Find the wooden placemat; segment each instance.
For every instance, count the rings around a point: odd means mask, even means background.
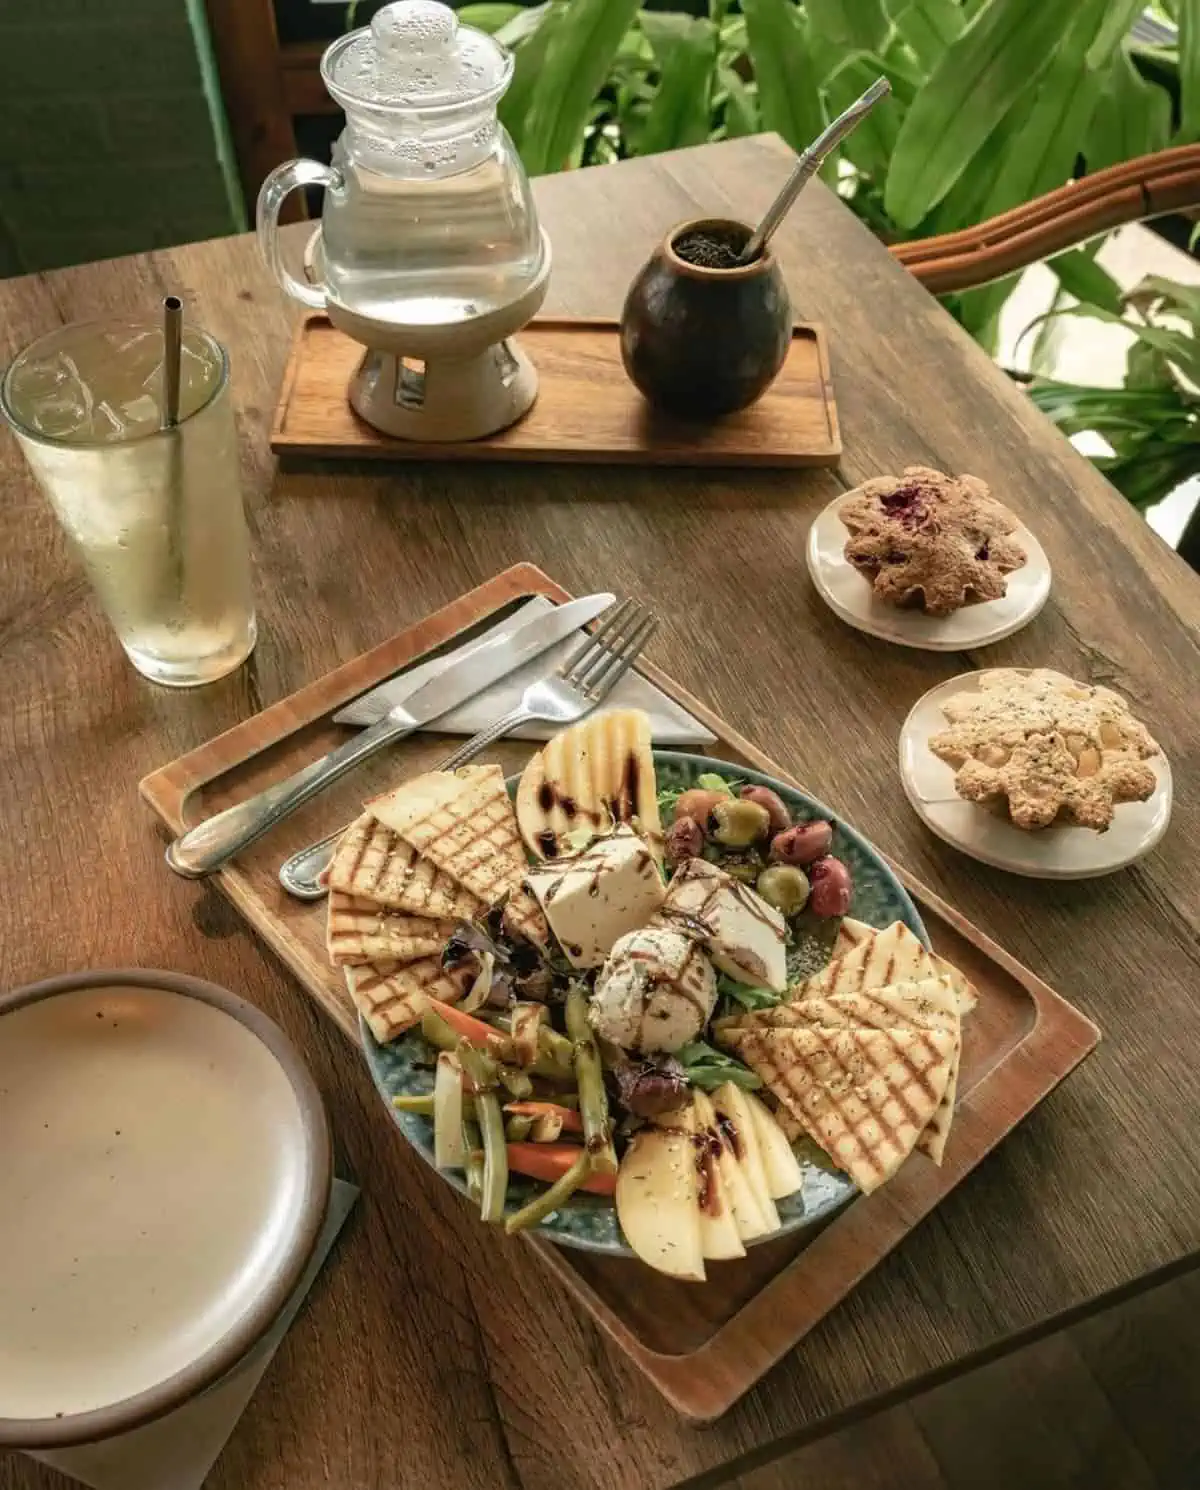
[[[797,324],[785,368],[767,393],[751,407],[712,423],[692,424],[653,411],[628,379],[621,364],[617,321],[586,319],[538,319],[522,330],[518,339],[539,372],[539,397],[529,412],[513,426],[490,437],[473,442],[419,443],[388,437],[359,418],[349,406],[346,389],[364,349],[316,313],[297,327],[270,439],[276,454],[410,460],[530,461],[694,465],[835,466],[842,450],[823,327]]]
[[[940,1169],[919,1154],[909,1159],[895,1179],[868,1198],[857,1197],[818,1233],[772,1240],[753,1246],[743,1260],[712,1264],[704,1286],[675,1282],[629,1259],[605,1257],[529,1238],[553,1273],[680,1412],[698,1422],[718,1417],[805,1336],[1096,1045],[1100,1034],[1093,1023],[906,871],[892,864],[920,909],[935,950],[963,970],[980,991],[980,1007],[965,1025],[958,1108],[945,1163]],[[350,700],[419,659],[447,650],[535,593],[562,603],[567,593],[532,565],[517,565],[415,625],[142,780],[140,793],[171,834],[287,775],[346,737],[330,716]],[[446,740],[420,734],[337,784],[215,877],[220,888],[357,1048],[358,1019],[324,951],[324,907],[288,898],[275,877],[282,858],[357,814],[363,798],[431,765],[448,751]],[[640,671],[718,735],[711,754],[793,781],[786,772],[661,671],[646,663]],[[506,770],[518,770],[536,745],[508,740],[494,754]]]

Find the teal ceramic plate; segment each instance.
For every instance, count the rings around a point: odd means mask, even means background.
[[[880,929],[900,919],[928,946],[928,937],[912,900],[879,855],[864,838],[811,797],[761,773],[697,755],[655,751],[659,789],[692,787],[701,773],[714,772],[734,782],[766,785],[779,793],[798,822],[819,818],[835,822],[834,853],[848,865],[855,883],[851,916]],[[374,1080],[397,1126],[426,1161],[433,1164],[432,1121],[425,1117],[396,1111],[390,1102],[393,1096],[426,1094],[432,1091],[434,1051],[416,1031],[387,1046],[377,1043],[364,1022],[360,1021],[361,1038]],[[812,1145],[797,1149],[805,1176],[802,1190],[778,1203],[783,1235],[816,1225],[855,1194],[857,1188]],[[537,1228],[543,1236],[558,1243],[613,1255],[633,1255],[623,1240],[611,1200],[581,1193]],[[795,978],[811,974],[827,961],[836,923],[813,920],[801,927],[788,967]],[[509,1183],[508,1210],[515,1211],[541,1187],[514,1175]],[[442,1171],[443,1177],[464,1195],[466,1185],[459,1171]],[[510,792],[516,793],[516,777],[509,781]]]

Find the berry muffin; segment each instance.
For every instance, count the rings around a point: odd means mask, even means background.
[[[1026,553],[1012,535],[1019,525],[1014,515],[991,496],[987,485],[973,476],[951,477],[929,468],[912,466],[900,476],[871,479],[849,494],[837,510],[840,519],[851,535],[844,548],[846,560],[871,583],[876,596],[896,606],[918,608],[933,616],[949,615],[966,605],[1000,599],[1006,592],[1006,575],[1026,564]]]

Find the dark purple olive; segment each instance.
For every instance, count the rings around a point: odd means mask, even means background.
[[[832,856],[826,856],[811,864],[807,870],[811,891],[807,907],[818,917],[837,917],[844,916],[849,913],[853,891],[852,877],[846,865]]]
[[[776,834],[791,827],[791,817],[788,809],[777,793],[770,789],[759,785],[751,785],[741,788],[740,795],[742,799],[749,800],[763,807],[768,813],[770,834]]]
[[[777,834],[771,842],[770,857],[774,862],[801,867],[806,867],[829,853],[833,838],[833,830],[829,821],[817,820],[789,828]]]
[[[701,855],[705,841],[705,833],[699,822],[692,818],[684,816],[677,819],[667,832],[665,844],[666,857],[673,866]]]

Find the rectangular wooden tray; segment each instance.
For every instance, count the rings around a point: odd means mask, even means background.
[[[892,1182],[869,1198],[856,1198],[819,1233],[754,1246],[743,1261],[713,1264],[707,1285],[677,1284],[632,1261],[598,1256],[531,1238],[549,1268],[681,1413],[698,1422],[718,1417],[806,1335],[1099,1041],[1097,1027],[951,907],[899,867],[892,865],[917,902],[935,949],[963,970],[980,990],[980,1006],[965,1028],[957,1115],[945,1163],[940,1169],[916,1154]],[[172,835],[298,768],[346,736],[330,719],[337,708],[415,661],[449,649],[534,593],[562,602],[567,593],[532,565],[517,565],[401,633],[142,780],[141,794]],[[359,1025],[340,976],[329,967],[324,950],[324,908],[290,899],[275,874],[285,856],[357,814],[362,799],[447,754],[446,740],[420,734],[366,765],[251,848],[216,878],[224,893],[293,972],[302,986],[357,1046]],[[645,664],[643,673],[718,735],[712,754],[791,780],[783,770],[655,667]],[[518,770],[533,746],[506,741],[491,758]]]
[[[479,441],[421,444],[388,437],[360,419],[349,406],[346,388],[364,349],[319,314],[306,318],[298,327],[285,373],[271,437],[271,449],[281,455],[372,457],[391,460],[520,461],[701,465],[835,465],[842,450],[824,330],[817,325],[797,324],[788,360],[772,388],[752,407],[712,423],[692,424],[654,412],[627,378],[621,363],[618,321],[574,318],[536,319],[518,337],[539,372],[539,394],[531,410],[511,428]]]

